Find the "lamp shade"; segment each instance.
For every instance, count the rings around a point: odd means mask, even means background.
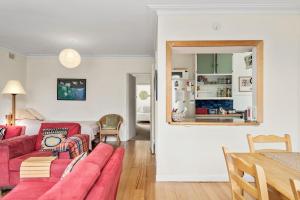
[[[81,57],[79,53],[76,50],[72,49],[64,49],[60,52],[59,56],[59,60],[62,65],[67,68],[75,68],[80,65],[81,61]]]
[[[9,80],[2,91],[2,94],[26,94],[26,93],[21,83],[19,82],[21,81],[15,80],[10,80],[10,82]]]

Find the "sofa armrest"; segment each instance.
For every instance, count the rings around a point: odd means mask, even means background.
[[[34,151],[35,149],[35,145],[37,136],[35,135],[31,136],[24,135],[20,136],[6,140],[0,143],[0,150],[1,148],[0,154],[2,154],[4,153],[8,155],[8,159],[10,159],[18,157],[29,153]]]
[[[22,135],[24,136],[20,136],[5,140],[0,142],[0,173],[0,187],[2,186],[6,186],[9,182],[9,160],[29,153],[33,151],[34,151],[35,148],[36,136],[28,136]]]

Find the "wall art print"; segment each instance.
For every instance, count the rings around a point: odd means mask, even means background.
[[[81,101],[85,101],[86,99],[86,79],[72,79],[62,78],[58,78],[57,81],[57,100],[62,100]]]

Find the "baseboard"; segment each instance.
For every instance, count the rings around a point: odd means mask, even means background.
[[[195,176],[191,175],[156,175],[156,181],[161,182],[171,181],[172,182],[227,182],[228,180],[228,179],[227,175],[199,175]]]

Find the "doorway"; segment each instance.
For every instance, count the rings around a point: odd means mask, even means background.
[[[131,139],[136,140],[150,140],[150,136],[151,116],[151,94],[150,79],[148,84],[148,76],[143,76],[141,77],[136,77],[136,136]]]
[[[151,79],[152,79],[151,73],[132,73],[128,75],[128,89],[127,93],[128,109],[127,114],[128,112],[128,140],[141,141],[151,141],[151,128],[151,122],[152,114],[151,116],[152,106],[151,107],[152,101],[151,95],[152,87],[152,83]]]

